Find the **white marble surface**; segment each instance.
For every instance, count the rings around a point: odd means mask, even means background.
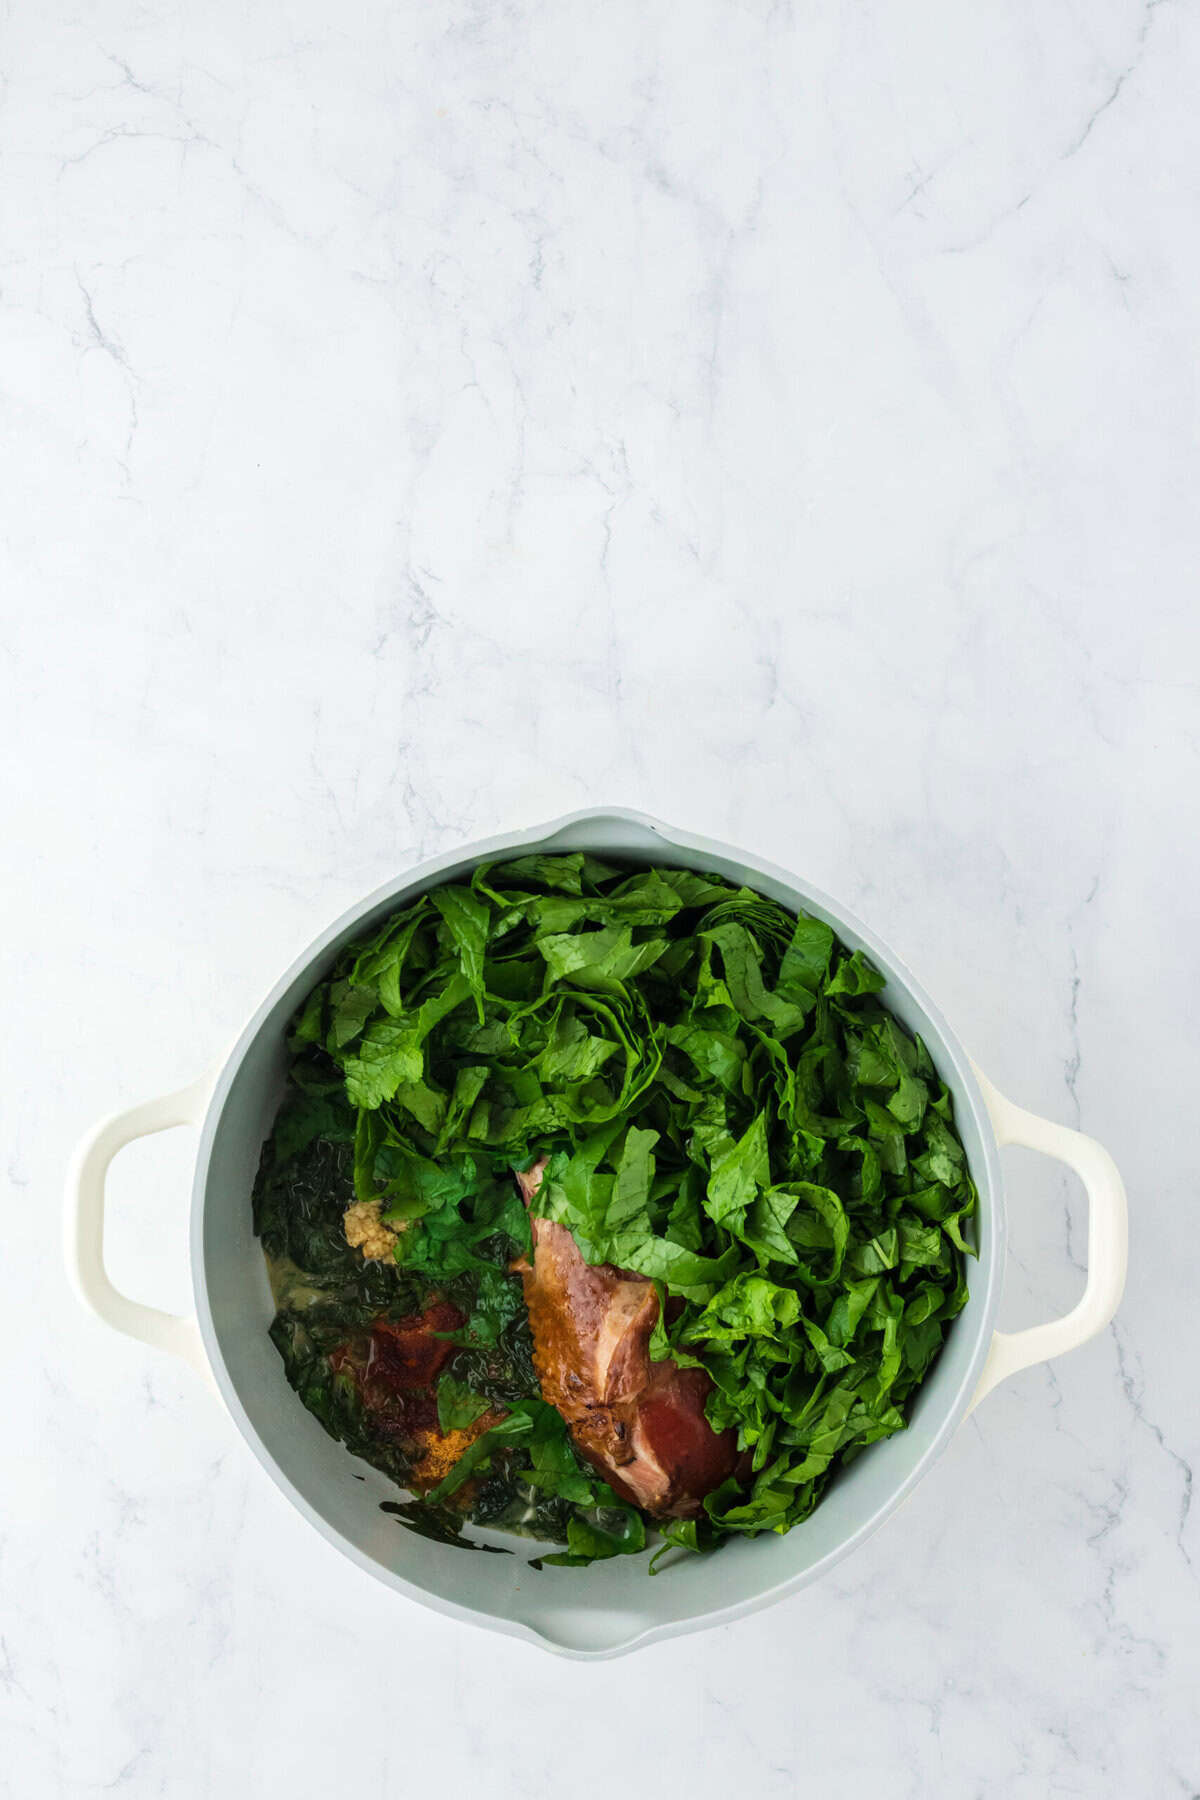
[[[19,0],[6,13],[0,284],[5,1019],[0,1106],[9,1181],[0,1289],[6,1396],[0,1529],[0,1791],[14,1797],[471,1793],[531,1800],[622,1792],[1163,1799],[1200,1793],[1197,1292],[1198,707],[1200,19],[1182,0],[992,3],[352,0],[351,5]],[[1100,1135],[1125,1169],[1134,1213],[1130,1289],[1114,1330],[1057,1366],[1018,1377],[983,1407],[909,1506],[829,1581],[764,1616],[607,1665],[574,1666],[409,1608],[325,1547],[277,1495],[191,1375],[106,1332],[74,1307],[60,1271],[58,1201],[69,1148],[93,1117],[200,1071],[291,957],[345,904],[418,857],[471,837],[601,799],[636,805],[787,863],[846,899],[910,958],[988,1072],[1018,1100]],[[135,1294],[184,1304],[186,1133],[129,1152],[114,1174],[112,1264]],[[1065,1309],[1081,1287],[1082,1211],[1073,1187],[1031,1156],[1011,1157],[1015,1248],[1003,1317],[1023,1325]]]

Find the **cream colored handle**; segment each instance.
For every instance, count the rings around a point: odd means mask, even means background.
[[[971,1406],[972,1410],[1000,1382],[1022,1369],[1065,1353],[1097,1335],[1112,1319],[1124,1290],[1128,1258],[1127,1200],[1121,1178],[1110,1154],[1093,1139],[1019,1108],[1003,1096],[976,1067],[975,1071],[999,1144],[1023,1145],[1062,1161],[1074,1169],[1083,1181],[1088,1197],[1087,1281],[1083,1296],[1071,1312],[1051,1322],[1016,1333],[995,1332]]]
[[[212,1074],[186,1087],[110,1116],[95,1127],[77,1148],[67,1179],[64,1247],[68,1274],[82,1303],[113,1329],[155,1348],[173,1352],[212,1384],[211,1372],[196,1322],[138,1303],[121,1294],[110,1282],[105,1266],[103,1245],[106,1179],[110,1162],[123,1147],[141,1137],[180,1125],[198,1125],[203,1117],[213,1082]]]

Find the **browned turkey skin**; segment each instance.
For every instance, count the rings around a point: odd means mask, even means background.
[[[707,1372],[649,1358],[649,1340],[660,1310],[657,1292],[651,1280],[607,1264],[592,1266],[585,1262],[569,1229],[555,1222],[532,1217],[533,1259],[518,1262],[534,1341],[534,1362],[544,1399],[563,1415],[579,1454],[601,1472],[616,1494],[657,1518],[698,1516],[704,1497],[734,1472],[737,1461],[735,1432],[714,1433],[703,1412],[712,1384]],[[527,1205],[541,1184],[546,1162],[544,1157],[516,1179]]]

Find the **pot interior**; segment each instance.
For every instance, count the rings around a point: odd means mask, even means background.
[[[809,1581],[865,1538],[909,1492],[966,1412],[991,1338],[1002,1264],[1003,1215],[995,1141],[966,1057],[898,960],[840,908],[792,877],[632,815],[607,812],[574,817],[539,832],[482,845],[419,870],[373,897],[336,925],[281,981],[247,1029],[218,1080],[199,1145],[193,1218],[193,1258],[200,1325],[219,1386],[243,1433],[275,1481],[325,1537],[378,1577],[418,1600],[577,1655],[612,1654],[638,1640],[753,1609]],[[491,855],[583,848],[641,865],[657,861],[721,874],[826,920],[852,948],[864,948],[888,978],[882,998],[906,1027],[922,1036],[955,1101],[956,1121],[980,1195],[979,1258],[969,1271],[971,1296],[914,1403],[909,1429],[870,1447],[841,1474],[811,1518],[785,1536],[729,1541],[711,1558],[677,1557],[650,1579],[644,1558],[618,1558],[583,1569],[528,1567],[535,1545],[499,1534],[478,1534],[514,1553],[484,1554],[425,1541],[379,1508],[397,1493],[393,1484],[330,1438],[291,1390],[267,1331],[273,1312],[262,1253],[252,1230],[250,1196],[263,1142],[270,1130],[285,1078],[285,1032],[297,1006],[347,941],[426,888],[457,877]]]

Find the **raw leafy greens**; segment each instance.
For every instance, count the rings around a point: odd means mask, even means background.
[[[838,1466],[906,1424],[906,1410],[967,1295],[964,1267],[976,1197],[946,1091],[922,1042],[907,1034],[877,997],[885,982],[861,951],[848,952],[827,925],[717,877],[674,868],[626,869],[579,854],[521,857],[425,895],[344,951],[293,1024],[291,1082],[256,1188],[256,1221],[266,1247],[329,1289],[319,1304],[280,1312],[273,1332],[301,1396],[331,1430],[403,1481],[403,1461],[370,1441],[370,1424],[328,1363],[329,1331],[418,1310],[430,1291],[450,1295],[465,1319],[435,1401],[442,1431],[473,1428],[490,1407],[499,1414],[427,1496],[444,1532],[457,1533],[462,1515],[520,1523],[567,1542],[566,1563],[642,1549],[645,1523],[575,1456],[561,1419],[538,1395],[520,1286],[507,1266],[530,1242],[512,1171],[549,1156],[533,1210],[570,1228],[585,1258],[641,1273],[677,1304],[661,1309],[651,1354],[704,1367],[714,1384],[706,1409],[714,1429],[737,1428],[744,1469],[708,1497],[704,1518],[668,1527],[665,1548],[703,1549],[731,1532],[786,1531],[810,1514]],[[364,1263],[340,1235],[341,1211],[353,1201],[375,1205],[395,1234],[394,1264]]]

